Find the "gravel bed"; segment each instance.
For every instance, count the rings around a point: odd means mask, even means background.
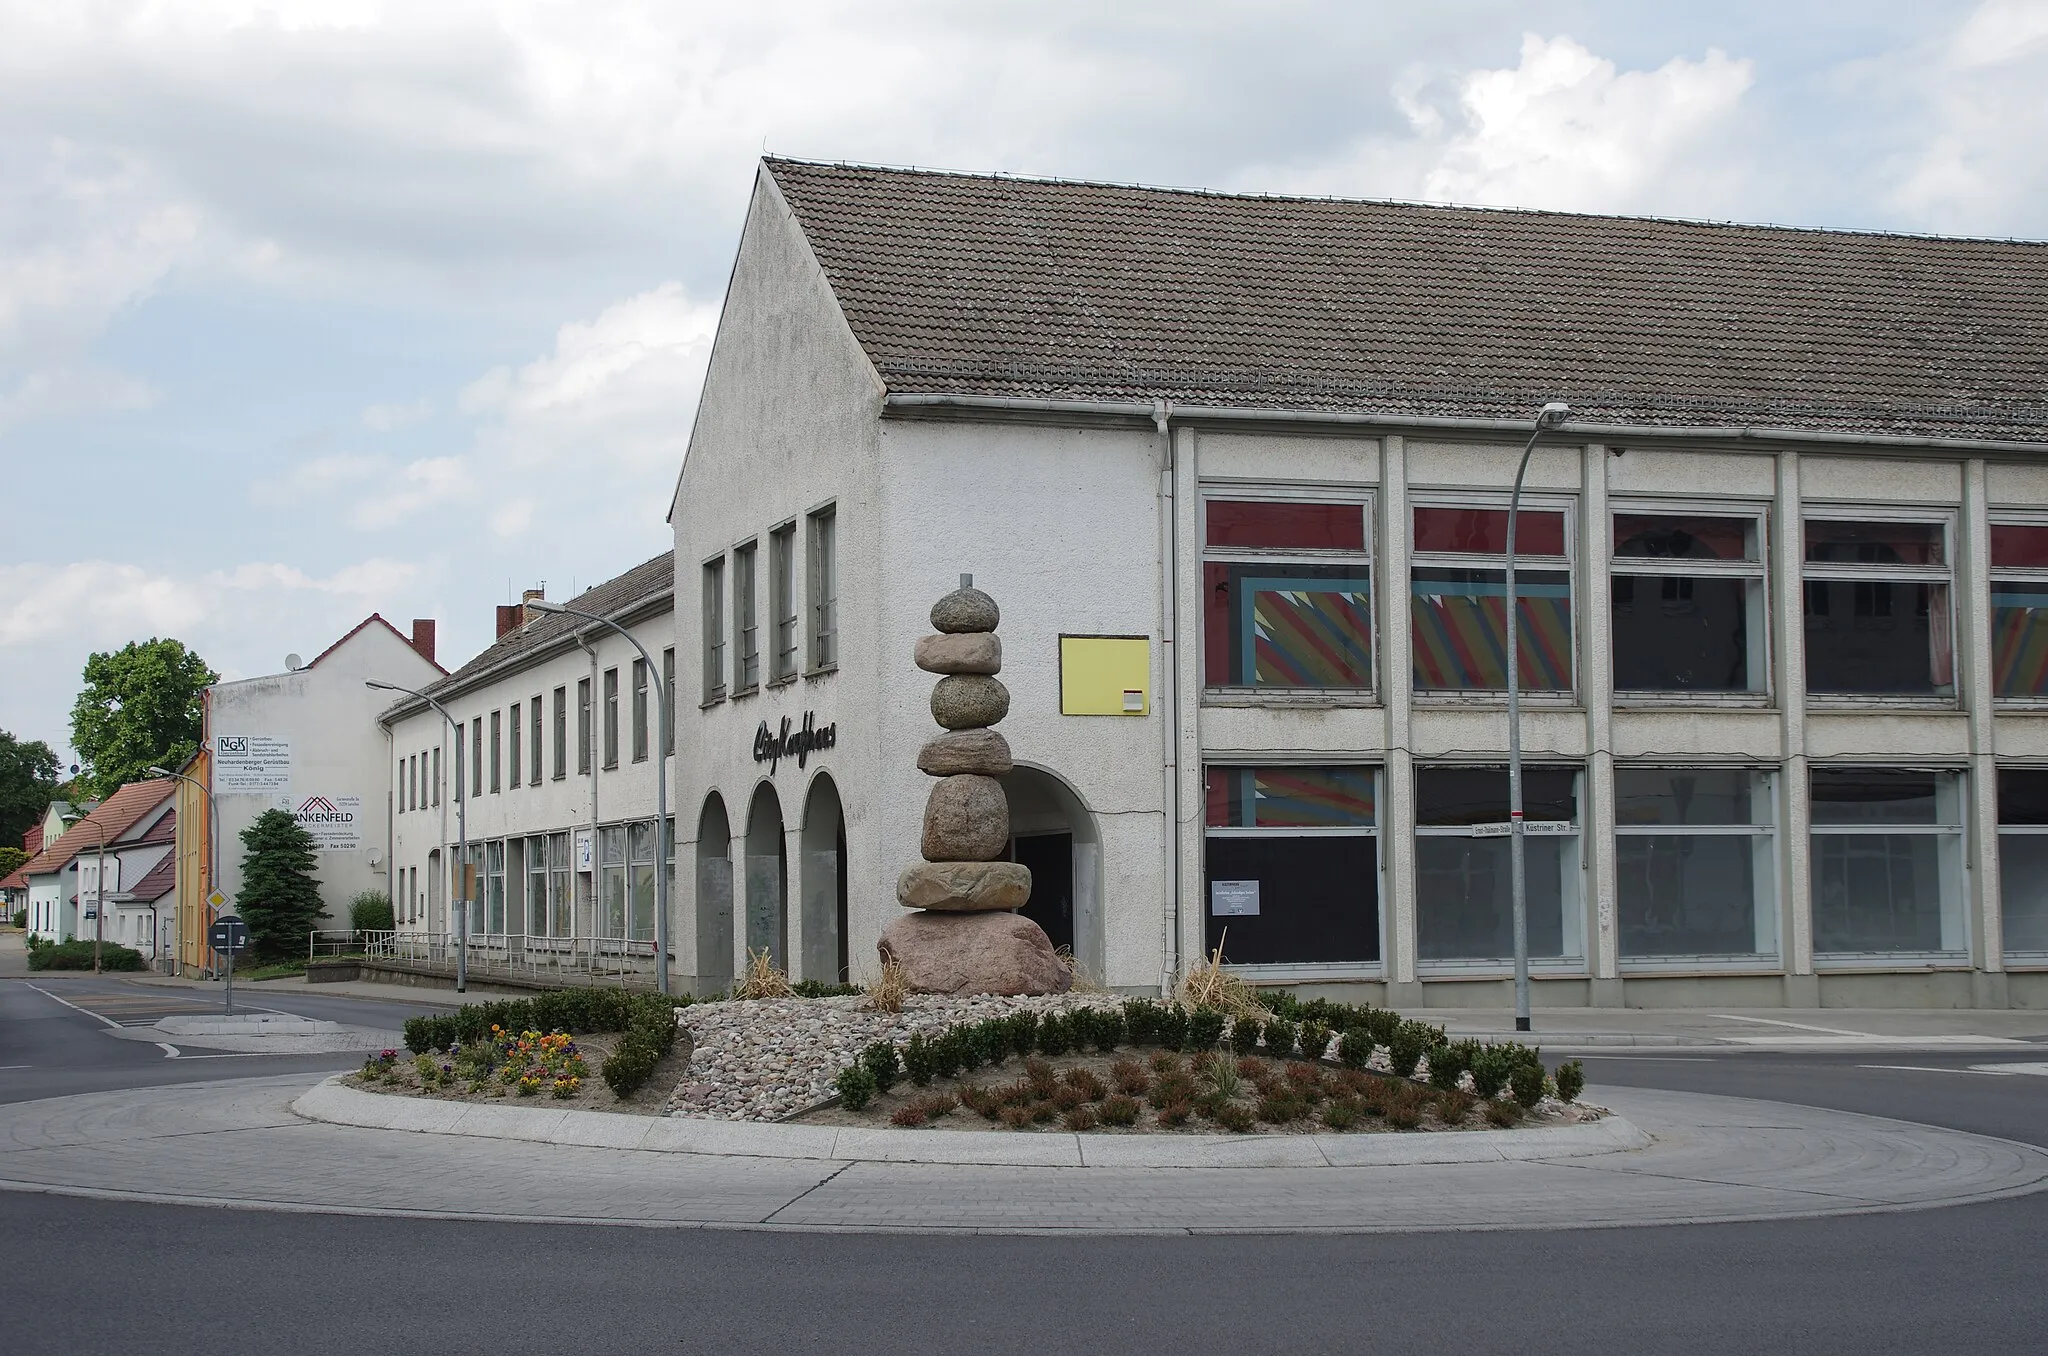
[[[902,1043],[917,1031],[931,1037],[958,1023],[979,1021],[1020,1011],[1063,1012],[1085,1007],[1116,1007],[1122,999],[1110,994],[1072,993],[1037,997],[911,995],[899,1014],[867,1010],[862,996],[724,1001],[694,1005],[680,1011],[681,1022],[695,1045],[689,1069],[667,1101],[667,1114],[736,1121],[776,1121],[818,1105],[834,1094],[832,1082],[865,1045],[886,1038]]]

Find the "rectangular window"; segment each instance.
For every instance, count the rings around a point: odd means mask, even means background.
[[[484,845],[484,902],[485,932],[494,935],[504,935],[506,927],[505,843],[501,840],[493,840]]]
[[[525,934],[530,937],[544,937],[548,935],[548,875],[546,854],[547,840],[542,836],[528,836],[524,842],[524,860],[526,879],[525,904],[526,917]]]
[[[1373,678],[1368,508],[1361,502],[1210,500],[1205,500],[1204,597],[1204,683],[1213,688],[1370,690]]]
[[[2048,699],[2048,525],[1993,522],[1990,528],[1993,687],[1995,697],[2034,700]]]
[[[757,544],[751,540],[735,548],[733,555],[733,620],[736,643],[734,663],[733,686],[736,693],[750,691],[758,687],[760,680],[760,664]]]
[[[411,810],[412,783],[412,755],[407,755],[400,759],[399,776],[398,809],[401,814]]]
[[[522,746],[521,707],[520,703],[512,703],[509,709],[508,723],[509,731],[508,766],[510,787],[516,789],[521,785],[522,771],[521,752]]]
[[[794,570],[794,524],[787,524],[770,533],[771,561],[771,600],[773,611],[773,682],[794,680],[797,669],[797,611]]]
[[[570,857],[570,835],[564,831],[548,835],[547,857],[548,867],[548,936],[555,938],[570,937],[573,902]]]
[[[543,706],[541,696],[537,694],[529,702],[529,784],[538,786],[543,779]]]
[[[484,751],[483,717],[479,716],[474,719],[472,730],[472,762],[471,795],[481,794],[484,789],[483,757]]]
[[[1414,685],[1421,692],[1502,691],[1506,690],[1506,509],[1417,506],[1413,512],[1414,553],[1411,562],[1411,621]],[[1525,692],[1570,692],[1574,685],[1570,550],[1565,512],[1554,509],[1523,509],[1517,516],[1518,683]]]
[[[1222,948],[1226,962],[1236,965],[1303,965],[1377,963],[1381,955],[1376,837],[1375,768],[1360,766],[1211,766],[1206,769],[1207,804],[1205,850],[1207,948]]]
[[[1429,767],[1417,769],[1416,909],[1418,957],[1425,962],[1477,962],[1496,967],[1513,959],[1511,841],[1505,830],[1509,817],[1509,777],[1505,766],[1486,767]],[[1572,964],[1584,957],[1583,892],[1580,859],[1576,768],[1524,766],[1523,774],[1525,878],[1529,956],[1556,964]]]
[[[673,647],[664,649],[662,662],[663,676],[660,711],[663,751],[664,756],[673,756],[675,749],[675,727],[676,719],[675,696],[675,651]]]
[[[2003,953],[2007,959],[2036,965],[2048,960],[2048,768],[2001,768],[1998,772],[1999,851],[2002,904]]]
[[[652,821],[632,823],[629,834],[630,872],[629,877],[628,938],[638,941],[647,941],[653,939],[656,904],[656,862],[654,825]]]
[[[490,744],[490,774],[489,789],[492,794],[500,793],[501,781],[502,713],[494,709],[490,714],[491,735]]]
[[[625,826],[606,826],[599,830],[599,897],[601,909],[600,936],[612,939],[623,939],[626,935],[627,905],[627,871],[625,859]]]
[[[620,726],[619,717],[619,671],[615,668],[603,671],[603,768],[612,769],[618,767]]]
[[[592,767],[593,745],[593,720],[591,679],[583,678],[577,683],[578,705],[577,727],[578,755],[577,769],[580,776],[589,774]]]
[[[1616,861],[1620,955],[1623,961],[1670,958],[1775,958],[1779,950],[1776,902],[1773,779],[1768,772],[1735,768],[1621,768],[1616,768]]]
[[[1804,620],[1807,692],[1816,695],[1953,696],[1955,689],[1948,558],[1945,523],[1809,519],[1804,525]]]
[[[649,755],[648,723],[649,713],[649,679],[648,666],[644,660],[636,659],[632,661],[631,747],[633,762],[645,762]]]
[[[442,790],[442,750],[438,746],[431,751],[430,805],[437,807],[441,804]]]
[[[567,771],[567,690],[566,685],[553,689],[553,779],[560,780],[566,777]]]
[[[1753,516],[1732,517],[1621,512],[1614,515],[1611,596],[1613,681],[1617,691],[1669,693],[1763,693],[1767,687],[1765,595],[1761,519]]]
[[[724,558],[704,564],[702,583],[702,619],[703,663],[702,674],[703,702],[708,703],[723,700],[726,694],[725,675]]]
[[[808,520],[808,582],[811,623],[809,667],[814,670],[833,668],[837,662],[836,627],[837,612],[836,569],[836,511],[833,506],[812,512]]]
[[[467,795],[465,781],[466,768],[465,745],[466,727],[461,723],[455,723],[454,728],[453,767],[454,771],[454,795],[458,802],[464,801]]]
[[[1859,767],[1815,767],[1811,773],[1811,883],[1815,955],[1852,962],[1873,957],[1911,956],[1935,959],[1961,959],[1966,948],[1962,902],[1962,808],[1960,776],[1951,772]]]

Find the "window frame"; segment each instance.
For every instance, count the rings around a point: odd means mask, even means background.
[[[1573,775],[1574,833],[1540,836],[1571,839],[1579,883],[1576,894],[1561,888],[1561,935],[1569,936],[1576,915],[1579,956],[1529,957],[1530,974],[1542,977],[1586,977],[1592,975],[1593,923],[1589,908],[1590,863],[1586,845],[1588,833],[1589,761],[1543,759],[1535,762],[1524,759],[1523,772],[1569,770]],[[1497,770],[1507,776],[1506,761],[1492,759],[1416,761],[1411,774],[1411,802],[1408,808],[1409,831],[1417,841],[1413,850],[1416,974],[1418,979],[1495,978],[1512,976],[1513,957],[1427,958],[1420,955],[1423,908],[1419,839],[1424,837],[1479,838],[1472,825],[1424,825],[1420,819],[1420,783],[1425,772],[1436,770]]]
[[[1256,826],[1209,826],[1203,818],[1200,903],[1205,944],[1210,916],[1208,839],[1213,838],[1384,838],[1386,778],[1385,762],[1324,752],[1205,757],[1201,761],[1201,782],[1205,793],[1209,770],[1236,771],[1265,768],[1355,768],[1368,770],[1372,777],[1374,814],[1373,824],[1326,827]],[[1374,906],[1381,958],[1375,961],[1311,961],[1229,964],[1228,970],[1249,980],[1268,982],[1312,982],[1334,978],[1383,978],[1389,973],[1391,896],[1389,892],[1388,855],[1379,841],[1375,841]]]
[[[2010,933],[2003,926],[2009,915],[2007,882],[2012,874],[2004,869],[2004,840],[2009,836],[2017,838],[2048,838],[2048,824],[2006,824],[2004,817],[2004,800],[2001,786],[1999,794],[1995,796],[1997,821],[1994,827],[2000,859],[2000,955],[2005,969],[2012,971],[2032,971],[2048,969],[2048,948],[2013,948],[2009,942]],[[2048,775],[2048,765],[2000,761],[1996,766],[1994,775],[2001,779],[2008,772]]]
[[[1806,586],[1809,581],[1866,583],[1881,582],[1939,585],[1948,589],[1947,624],[1951,674],[1949,694],[1872,693],[1822,693],[1811,690],[1809,662],[1802,662],[1799,678],[1806,706],[1829,710],[1877,707],[1960,710],[1963,690],[1958,610],[1962,601],[1957,573],[1959,509],[1954,505],[1820,502],[1803,502],[1798,521],[1789,527],[1797,533],[1795,548],[1799,561],[1800,632],[1802,661],[1811,647],[1806,644]],[[1942,530],[1943,563],[1938,566],[1834,564],[1816,565],[1805,560],[1807,522],[1886,522],[1939,525]]]
[[[529,727],[528,784],[538,787],[544,779],[544,719],[543,696],[536,692],[529,702]]]
[[[586,675],[577,680],[578,709],[577,726],[577,775],[588,775],[593,771],[595,740],[595,715],[592,679]]]
[[[738,544],[732,550],[732,574],[733,670],[730,692],[735,697],[756,693],[761,685],[759,558],[759,540],[756,536]]]
[[[606,770],[614,770],[619,766],[620,728],[620,686],[619,669],[614,666],[603,671],[601,694],[602,767]]]
[[[775,687],[792,682],[798,677],[798,634],[799,610],[796,579],[796,521],[792,518],[773,527],[768,534],[770,549],[770,578],[769,605],[771,612],[769,671],[764,681],[766,686]]]
[[[472,774],[469,798],[473,799],[484,792],[484,716],[478,715],[473,719],[472,740]]]
[[[442,748],[438,745],[431,750],[430,803],[432,807],[439,807],[442,802]]]
[[[1691,498],[1656,499],[1625,496],[1608,501],[1608,614],[1600,622],[1606,628],[1610,686],[1615,707],[1717,707],[1770,708],[1776,704],[1776,678],[1772,615],[1774,605],[1772,574],[1772,504],[1749,499],[1726,501]],[[1677,689],[1624,689],[1614,682],[1613,579],[1618,575],[1641,577],[1714,577],[1756,580],[1754,628],[1747,639],[1762,676],[1761,688],[1745,691],[1700,692]],[[1614,519],[1630,515],[1664,517],[1738,518],[1754,521],[1757,561],[1662,560],[1618,556],[1613,549]]]
[[[499,794],[501,790],[501,757],[503,741],[502,734],[502,711],[494,708],[490,713],[490,726],[491,738],[489,762],[490,766],[490,794]]]
[[[649,699],[652,679],[647,662],[637,657],[631,661],[632,686],[630,712],[630,750],[632,763],[646,762],[650,756],[649,719]]]
[[[1613,771],[1740,771],[1760,775],[1765,779],[1764,796],[1773,811],[1768,824],[1622,824],[1617,816],[1612,828],[1612,837],[1740,837],[1765,840],[1766,879],[1753,882],[1753,888],[1768,883],[1774,936],[1771,953],[1710,953],[1631,957],[1623,954],[1620,885],[1617,879],[1614,909],[1614,944],[1617,969],[1620,974],[1666,975],[1674,973],[1783,973],[1785,969],[1785,902],[1781,881],[1782,769],[1774,764],[1735,762],[1709,763],[1675,763],[1666,759],[1646,760],[1616,761]]]
[[[1418,509],[1489,510],[1507,513],[1511,490],[1453,491],[1424,489],[1408,495],[1402,527],[1408,547],[1407,574],[1401,582],[1401,615],[1409,630],[1411,704],[1422,706],[1505,706],[1508,689],[1425,688],[1414,673],[1414,580],[1418,570],[1499,570],[1505,575],[1507,556],[1415,550],[1415,514]],[[1571,642],[1571,684],[1565,689],[1520,687],[1518,700],[1527,705],[1569,709],[1581,705],[1583,690],[1583,589],[1579,571],[1584,552],[1578,537],[1581,494],[1570,490],[1523,491],[1517,511],[1561,514],[1565,554],[1562,558],[1516,551],[1516,572],[1562,573],[1567,579]]]
[[[457,804],[466,803],[466,788],[465,779],[466,765],[465,742],[466,722],[454,722],[453,768],[454,776],[454,796]]]
[[[1918,764],[1908,761],[1880,763],[1814,759],[1808,766],[1808,906],[1812,944],[1812,961],[1815,972],[1885,972],[1903,969],[1965,970],[1972,969],[1969,910],[1970,793],[1967,768]],[[1817,873],[1821,864],[1816,838],[1827,836],[1924,836],[1951,839],[1953,863],[1936,862],[1943,894],[1938,904],[1944,932],[1952,924],[1962,944],[1958,947],[1911,951],[1826,951],[1821,948]],[[1952,823],[1871,822],[1838,824],[1820,823],[1813,814],[1812,780],[1814,772],[1857,769],[1869,771],[1916,771],[1953,779],[1957,821]]]
[[[568,749],[567,726],[567,684],[555,686],[552,693],[553,703],[552,751],[553,755],[553,780],[564,780],[567,774],[567,755]]]
[[[1381,705],[1381,636],[1378,504],[1379,486],[1203,480],[1198,487],[1199,501],[1195,537],[1198,547],[1197,579],[1208,564],[1260,564],[1320,566],[1363,565],[1370,600],[1365,685],[1354,687],[1306,687],[1211,683],[1205,670],[1200,675],[1201,701],[1208,706],[1305,704],[1375,707]],[[1209,506],[1214,500],[1228,503],[1329,504],[1358,509],[1362,522],[1362,549],[1324,548],[1209,546]],[[1208,613],[1206,596],[1196,610],[1199,664],[1206,666]]]
[[[2048,567],[1999,566],[1996,562],[1992,537],[1994,528],[2005,526],[2048,528],[2048,511],[1993,507],[1986,515],[1985,559],[1987,563],[1989,606],[1986,625],[1992,634],[1992,659],[1990,679],[1994,707],[2003,710],[2048,710],[2048,694],[2006,696],[1997,693],[1997,590],[2000,584],[2032,584],[2048,593]]]
[[[725,557],[723,553],[702,564],[702,655],[702,706],[709,706],[726,700],[728,691],[724,669],[726,648],[725,635]]]
[[[523,775],[522,756],[522,726],[523,706],[522,702],[512,702],[508,708],[507,719],[508,738],[507,743],[508,789],[518,789],[522,784]]]
[[[806,612],[809,618],[806,677],[833,671],[838,667],[837,625],[838,615],[837,526],[836,501],[811,510],[806,517]]]
[[[664,757],[672,757],[675,751],[675,647],[669,646],[664,649],[662,658],[663,676],[661,695],[662,704],[658,726],[661,733],[662,751]]]

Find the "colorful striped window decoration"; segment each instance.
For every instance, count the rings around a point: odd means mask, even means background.
[[[1416,569],[1410,586],[1414,681],[1417,689],[1443,691],[1501,691],[1506,689],[1506,591],[1504,570]],[[1570,577],[1562,571],[1517,571],[1519,684],[1526,691],[1570,691],[1573,683]]]
[[[2013,581],[1994,581],[1990,595],[1993,609],[1993,677],[1996,697],[2031,698],[2048,696],[2048,581],[2029,583]]]
[[[1205,502],[1207,558],[1204,563],[1204,682],[1213,688],[1369,690],[1373,684],[1371,593],[1366,506],[1357,502],[1210,499]]]
[[[1372,828],[1375,821],[1374,768],[1355,766],[1267,766],[1245,767],[1211,766],[1207,769],[1207,826],[1214,828],[1334,829]]]

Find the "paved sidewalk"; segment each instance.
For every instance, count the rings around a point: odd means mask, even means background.
[[[1655,1138],[1648,1149],[1561,1160],[1376,1167],[1005,1167],[641,1152],[316,1124],[292,1113],[290,1104],[319,1080],[304,1075],[59,1098],[0,1108],[0,1187],[178,1203],[320,1212],[676,1227],[782,1228],[872,1231],[1074,1233],[1349,1232],[1592,1227],[1792,1218],[1936,1207],[2035,1192],[2048,1186],[2048,1153],[2006,1141],[1807,1108],[1668,1092],[1603,1089],[1601,1099]]]

